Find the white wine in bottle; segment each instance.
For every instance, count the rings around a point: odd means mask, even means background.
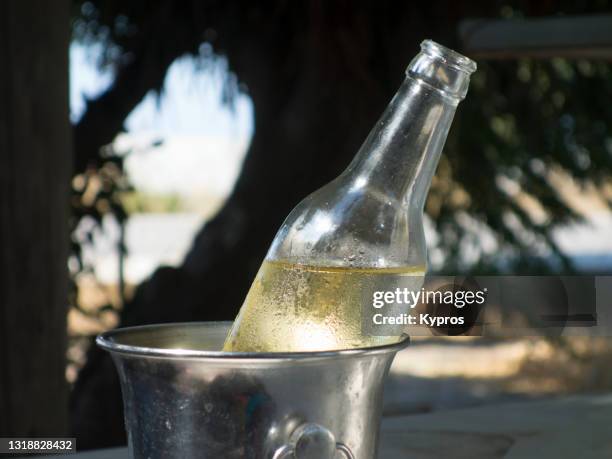
[[[470,76],[477,66],[470,59],[427,39],[421,46],[421,51],[408,66],[405,80],[352,162],[340,176],[306,198],[290,213],[277,234],[255,279],[225,343],[224,351],[255,352],[283,352],[333,350],[379,345],[397,341],[400,335],[376,336],[364,332],[362,311],[372,303],[372,293],[403,289],[420,290],[426,268],[426,253],[422,217],[425,198],[457,106],[466,95]]]
[[[237,319],[240,326],[226,341],[225,350],[247,350],[260,352],[285,351],[308,351],[352,348],[386,344],[395,341],[396,337],[376,336],[365,336],[362,331],[362,310],[357,306],[371,298],[371,292],[393,290],[397,288],[419,289],[425,266],[389,268],[321,267],[274,261],[264,261],[253,283]]]

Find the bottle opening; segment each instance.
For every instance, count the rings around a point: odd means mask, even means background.
[[[421,45],[421,51],[410,63],[406,72],[408,77],[418,80],[437,90],[450,99],[460,100],[464,98],[468,89],[470,76],[476,69],[476,63],[467,57],[462,55],[431,40],[424,40]]]
[[[422,52],[432,57],[443,60],[445,64],[470,74],[476,70],[477,66],[475,62],[469,58],[453,50],[428,39],[423,41],[421,44],[421,48]]]

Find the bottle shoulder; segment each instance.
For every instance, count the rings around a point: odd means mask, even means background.
[[[422,211],[388,196],[364,183],[360,185],[341,177],[306,197],[289,215],[278,232],[266,259],[288,261],[307,265],[344,266],[385,268],[390,267],[421,266],[425,264],[425,243],[423,234]]]

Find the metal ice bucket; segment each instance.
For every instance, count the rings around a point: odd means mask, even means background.
[[[383,383],[396,352],[408,345],[408,337],[396,344],[378,347],[327,352],[289,353],[229,353],[220,351],[231,322],[210,322],[144,326],[113,330],[98,337],[97,344],[111,353],[120,375],[130,454],[133,459],[190,459],[194,458],[229,459],[239,458],[256,459],[371,459],[375,457],[380,420]]]

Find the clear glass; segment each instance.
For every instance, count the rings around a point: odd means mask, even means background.
[[[370,346],[397,341],[398,337],[367,336],[362,333],[361,310],[373,291],[394,290],[398,287],[419,288],[426,268],[426,249],[422,219],[425,199],[457,106],[466,94],[470,75],[476,68],[474,61],[427,39],[406,70],[406,79],[348,167],[339,177],[307,197],[290,213],[277,234],[226,341],[225,351],[288,351],[327,350]]]

